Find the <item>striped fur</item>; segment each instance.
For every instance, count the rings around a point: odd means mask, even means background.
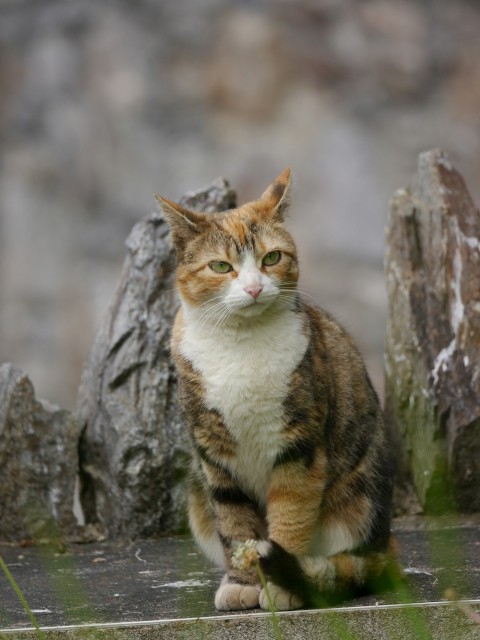
[[[296,289],[298,266],[295,244],[284,226],[284,216],[289,204],[290,172],[286,169],[258,200],[231,211],[209,215],[190,212],[163,198],[157,197],[169,223],[177,253],[177,282],[182,304],[172,332],[172,351],[179,378],[180,406],[190,434],[192,450],[189,496],[189,515],[192,532],[207,557],[227,570],[214,601],[218,609],[241,609],[267,605],[255,568],[239,569],[231,564],[235,542],[258,539],[262,566],[268,577],[277,608],[319,606],[333,597],[370,587],[394,566],[390,524],[391,473],[388,443],[379,403],[360,356],[347,332],[327,313],[303,302]]]

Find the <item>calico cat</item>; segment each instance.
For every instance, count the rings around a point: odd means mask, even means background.
[[[258,200],[225,212],[210,214],[195,213],[156,195],[168,222],[177,257],[177,282],[181,303],[172,332],[172,353],[178,374],[180,406],[193,443],[188,503],[190,525],[195,539],[208,558],[227,570],[214,599],[219,611],[269,606],[255,568],[237,569],[231,559],[236,543],[254,539],[276,609],[317,606],[348,589],[363,589],[387,573],[395,555],[389,526],[392,483],[388,440],[378,399],[360,356],[350,337],[332,316],[305,303],[297,291],[299,272],[295,243],[283,224],[290,197],[290,169],[284,170]]]

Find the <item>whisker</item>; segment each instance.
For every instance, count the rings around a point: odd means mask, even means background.
[[[309,298],[317,304],[317,298],[302,289],[294,288],[284,288],[280,286],[280,290],[283,292],[293,293],[297,293],[302,296],[308,297]]]
[[[211,298],[210,298],[195,308],[199,309],[204,306],[217,300],[221,300],[224,298],[224,294],[220,294]]]
[[[208,323],[215,320],[222,312],[224,308],[224,304],[225,303],[221,302],[209,309],[201,316],[201,326],[202,328]],[[218,313],[220,310],[220,314]]]
[[[229,319],[235,312],[237,309],[237,305],[225,305],[224,308],[219,315],[214,325],[214,330],[221,325],[226,323]]]
[[[213,327],[214,330],[218,328],[231,314],[231,310],[227,307],[222,311],[224,312],[220,313]]]

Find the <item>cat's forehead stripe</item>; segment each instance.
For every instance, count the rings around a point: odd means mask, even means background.
[[[233,237],[242,245],[244,245],[246,240],[247,235],[249,231],[248,227],[245,223],[238,215],[230,215],[226,216],[224,226],[225,230]]]
[[[254,235],[257,230],[257,225],[250,220],[244,220],[236,211],[227,213],[221,223],[220,228],[228,240],[229,244],[233,244],[238,255],[247,250],[250,251],[255,251],[255,239]]]

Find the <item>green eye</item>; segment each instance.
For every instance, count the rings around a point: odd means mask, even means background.
[[[209,267],[214,271],[217,273],[224,274],[229,272],[233,270],[232,266],[228,263],[223,261],[213,261],[209,263]]]
[[[276,251],[269,252],[269,253],[265,255],[261,263],[265,266],[272,266],[278,263],[281,257],[281,255],[280,251],[276,250]]]

